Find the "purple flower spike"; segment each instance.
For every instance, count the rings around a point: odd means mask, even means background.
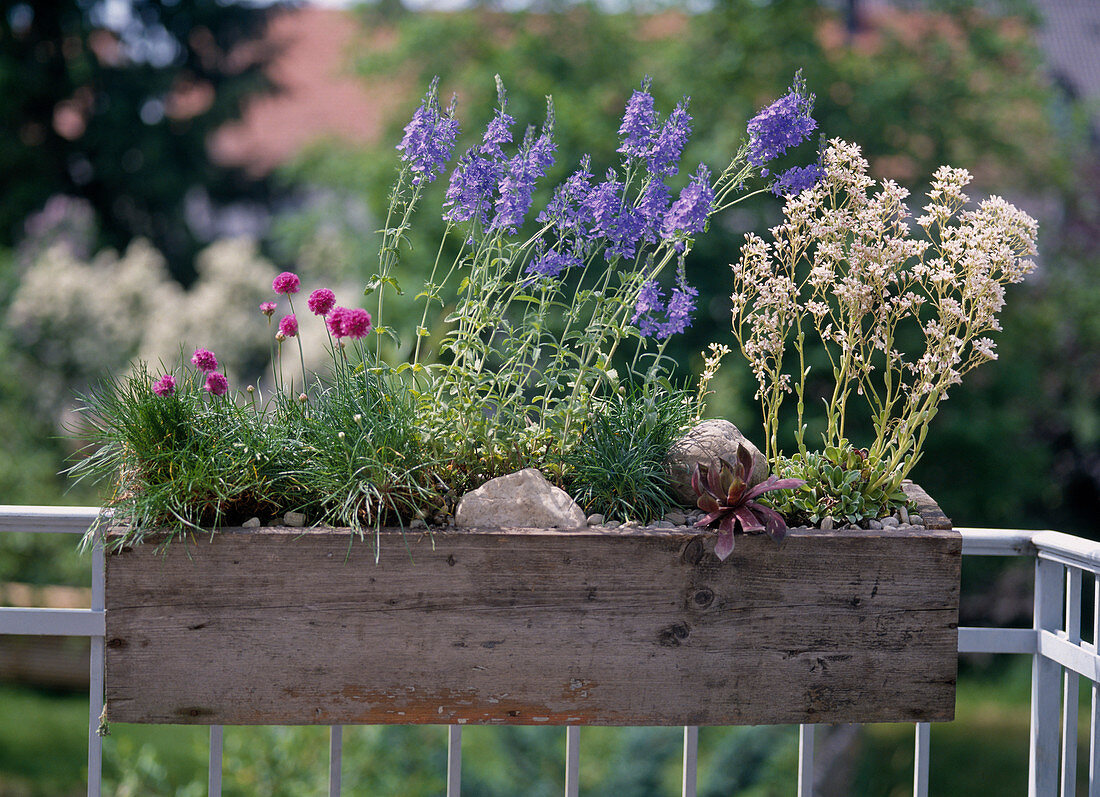
[[[490,230],[503,230],[514,234],[522,224],[525,216],[531,205],[534,186],[537,180],[554,161],[553,154],[556,148],[548,132],[544,132],[536,139],[529,135],[519,153],[509,162],[506,174],[499,186],[499,196],[495,204],[496,214],[490,226]]]
[[[370,331],[372,327],[372,320],[368,311],[358,308],[346,310],[341,321],[343,336],[349,337],[353,339],[360,339],[366,336]]]
[[[191,361],[200,371],[208,373],[215,371],[218,366],[218,362],[214,354],[208,350],[201,348],[197,348],[192,356]]]
[[[204,387],[205,390],[215,396],[224,396],[228,391],[228,382],[225,375],[215,371],[208,374],[206,380]]]
[[[319,289],[312,292],[307,301],[308,308],[314,315],[323,316],[327,315],[335,304],[335,295],[330,289]]]
[[[291,272],[282,272],[273,280],[272,287],[274,292],[278,294],[294,294],[298,292],[300,288],[300,280],[298,276]]]
[[[618,133],[622,140],[622,144],[617,151],[631,157],[642,158],[646,156],[652,143],[656,121],[653,98],[649,92],[649,77],[643,82],[641,91],[635,90],[628,102]]]
[[[710,171],[704,164],[700,164],[696,172],[666,215],[662,227],[662,237],[669,240],[702,232],[713,206],[715,195],[710,183]]]
[[[166,374],[162,376],[153,383],[152,388],[153,393],[161,397],[166,397],[175,393],[176,387],[176,381],[174,376]]]
[[[530,263],[526,269],[526,273],[551,278],[556,277],[569,268],[582,265],[582,260],[577,256],[558,252],[551,250],[537,260]]]
[[[691,315],[695,308],[695,298],[698,294],[698,290],[687,284],[682,275],[679,275],[667,309],[667,320],[661,324],[656,333],[657,339],[665,339],[675,334],[681,334],[692,325]]]
[[[295,314],[288,314],[280,320],[278,331],[286,338],[295,337],[298,332],[298,323]]]
[[[402,152],[402,160],[409,164],[414,176],[412,183],[417,186],[423,182],[432,182],[438,173],[442,173],[453,152],[458,132],[458,123],[453,114],[453,104],[445,113],[440,110],[437,97],[438,78],[434,78],[423,101],[404,130],[405,134],[397,149]]]
[[[652,279],[643,284],[636,305],[634,314],[630,323],[637,325],[641,334],[645,337],[654,336],[660,328],[654,316],[663,310],[663,294],[657,282]]]
[[[806,140],[817,126],[811,115],[815,96],[806,92],[804,81],[800,70],[796,75],[790,91],[758,114],[748,123],[749,145],[748,161],[752,164],[759,167]]]
[[[646,157],[649,171],[656,175],[672,175],[678,172],[680,158],[691,132],[691,117],[687,111],[687,101],[686,97],[675,108],[661,129]]]
[[[792,167],[778,176],[771,187],[772,193],[778,196],[792,196],[814,187],[825,177],[824,169],[819,164],[812,164],[804,167]]]
[[[266,301],[260,304],[259,307],[261,313],[270,318],[276,310],[276,302]]]
[[[501,145],[511,143],[513,118],[505,112],[506,103],[502,84],[498,83],[499,109],[483,134],[482,143],[478,148],[471,148],[460,158],[459,163],[451,177],[444,203],[444,219],[456,223],[465,222],[475,219],[483,226],[487,224],[489,211],[492,207],[494,193],[503,176],[506,161]]]

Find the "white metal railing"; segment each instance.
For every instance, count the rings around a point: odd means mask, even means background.
[[[1035,558],[1034,614],[1032,628],[959,628],[959,653],[1020,653],[1033,656],[1029,766],[1029,794],[1033,797],[1060,794],[1067,797],[1076,793],[1077,716],[1079,677],[1087,678],[1091,689],[1089,796],[1100,797],[1100,657],[1096,647],[1100,632],[1100,543],[1057,532],[962,528],[963,556],[1010,556]],[[90,609],[0,608],[0,633],[87,637],[91,640],[88,739],[88,795],[99,797],[103,756],[99,731],[103,709],[104,615],[104,554],[101,546],[92,549],[91,605]],[[0,532],[84,533],[99,513],[95,508],[0,506]],[[813,797],[815,725],[801,725],[799,735],[799,765],[796,789],[799,797]],[[930,724],[918,723],[915,728],[914,796],[928,796]],[[698,727],[684,727],[682,795],[695,797],[698,752]],[[580,728],[566,727],[565,797],[577,796],[580,759]],[[461,779],[461,726],[451,725],[448,732],[447,796],[459,797]],[[208,792],[213,797],[221,793],[223,727],[210,727]],[[336,797],[341,793],[342,726],[330,727],[329,795]],[[1092,577],[1092,626],[1088,640],[1081,638],[1083,574]]]

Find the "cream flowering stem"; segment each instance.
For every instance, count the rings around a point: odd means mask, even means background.
[[[942,166],[934,173],[925,205],[913,231],[907,190],[890,180],[877,182],[868,176],[868,164],[856,145],[833,139],[823,153],[821,182],[786,199],[783,222],[772,229],[771,243],[750,233],[733,268],[733,333],[757,380],[770,462],[779,459],[779,410],[787,393],[795,392],[798,400],[796,437],[800,456],[805,456],[803,413],[809,371],[805,357],[808,334],[818,338],[827,354],[832,376],[825,401],[824,446],[840,449],[848,445],[847,421],[853,396],[866,402],[875,436],[866,449],[878,484],[895,489],[919,459],[929,424],[952,387],[977,365],[997,358],[991,335],[1000,330],[998,316],[1004,305],[1006,286],[1022,281],[1035,265],[1037,222],[996,195],[973,205],[964,190],[972,178],[965,170]],[[792,348],[798,359],[796,368],[787,364]],[[917,340],[917,345],[907,351],[902,340]]]

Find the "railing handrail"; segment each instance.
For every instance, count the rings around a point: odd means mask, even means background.
[[[963,556],[1005,556],[1034,558],[1036,563],[1035,620],[1031,628],[959,628],[959,652],[1020,653],[1033,656],[1032,729],[1029,794],[1053,793],[1060,762],[1062,794],[1073,793],[1076,746],[1076,730],[1077,674],[1092,682],[1093,701],[1090,760],[1090,794],[1100,794],[1100,658],[1096,648],[1100,625],[1093,627],[1093,642],[1081,641],[1081,573],[1096,574],[1094,589],[1095,615],[1100,624],[1100,543],[1052,530],[960,528]],[[82,636],[91,638],[89,740],[89,795],[98,795],[101,770],[101,744],[97,734],[103,691],[103,549],[98,544],[92,548],[92,607],[72,610],[0,607],[0,633]],[[98,507],[0,505],[0,532],[15,532],[83,534],[102,514]],[[917,723],[915,742],[914,795],[928,795],[929,724]],[[800,731],[799,797],[809,797],[813,792],[813,726],[803,725]],[[448,736],[448,795],[458,795],[461,766],[461,726],[451,726]],[[694,797],[698,738],[696,729],[685,727],[683,795]],[[221,726],[211,726],[209,786],[211,795],[220,794],[221,756]],[[576,727],[567,729],[567,793],[576,793],[579,762],[579,739]],[[330,796],[340,794],[341,728],[333,726],[330,741]],[[1058,679],[1064,677],[1064,698],[1059,712]],[[1058,737],[1059,714],[1062,718],[1062,738]],[[1057,760],[1060,743],[1063,757]]]

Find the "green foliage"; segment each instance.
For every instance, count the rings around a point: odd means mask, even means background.
[[[567,489],[587,513],[599,513],[610,519],[635,519],[646,522],[659,518],[671,507],[678,503],[671,490],[671,481],[664,463],[672,444],[695,418],[694,403],[687,390],[676,390],[653,392],[636,387],[624,388],[596,401],[578,443],[565,457]]]
[[[262,34],[270,10],[242,3],[216,3],[205,0],[135,0],[122,6],[129,18],[115,30],[108,28],[104,3],[73,0],[51,3],[8,2],[0,2],[0,172],[3,176],[4,201],[0,208],[0,244],[12,245],[23,233],[23,220],[55,194],[81,196],[94,205],[105,243],[123,249],[134,236],[150,237],[167,256],[177,276],[187,277],[199,242],[185,220],[185,198],[199,190],[217,201],[262,197],[268,188],[239,170],[217,166],[208,155],[207,140],[218,127],[239,116],[248,95],[271,88],[263,73],[268,51],[251,47],[251,61],[240,57]],[[180,94],[210,100],[186,111],[174,108]]]
[[[112,489],[105,505],[114,509],[113,522],[127,527],[118,545],[139,541],[151,530],[168,528],[170,539],[193,530],[240,523],[254,516],[270,521],[291,510],[306,512],[311,521],[362,530],[406,517],[427,514],[441,503],[421,454],[410,393],[398,382],[365,374],[362,368],[343,363],[331,385],[318,385],[315,398],[302,403],[277,393],[265,406],[205,395],[201,375],[185,368],[173,395],[154,395],[146,366],[140,364],[131,376],[106,380],[86,397],[83,413],[89,424],[90,453],[70,470],[73,476],[111,484]]]
[[[815,525],[828,516],[839,522],[855,523],[891,515],[898,509],[910,505],[903,491],[880,478],[884,463],[871,461],[865,449],[857,449],[845,440],[839,446],[828,446],[824,450],[796,454],[790,458],[781,458],[775,471],[785,478],[796,478],[806,482],[800,489],[782,492],[769,497],[772,505],[790,520]]]

